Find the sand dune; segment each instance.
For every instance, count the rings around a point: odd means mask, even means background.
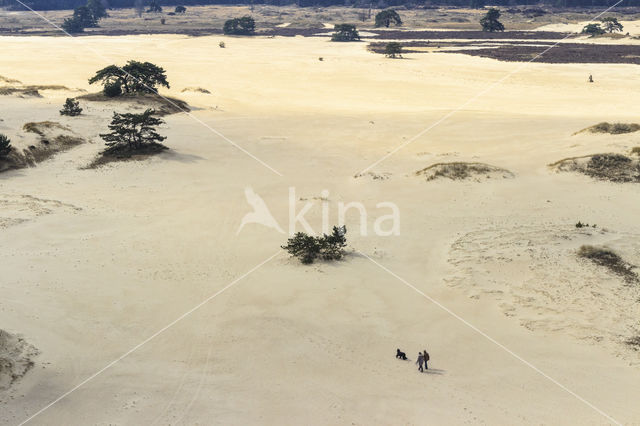
[[[66,93],[45,93],[42,98],[4,97],[0,130],[21,145],[25,122],[56,121],[88,141],[30,168],[0,173],[0,259],[2,270],[0,324],[41,350],[31,371],[1,395],[0,424],[18,424],[230,284],[234,285],[33,419],[32,424],[579,424],[638,423],[640,382],[638,355],[623,341],[637,333],[638,289],[574,255],[581,244],[609,245],[638,265],[638,187],[594,180],[574,173],[554,173],[546,164],[599,152],[627,152],[638,144],[638,135],[572,134],[597,122],[634,122],[639,113],[637,68],[631,65],[519,64],[453,54],[408,54],[410,60],[393,61],[367,51],[364,43],[333,44],[322,38],[270,38],[161,36],[62,38],[2,37],[2,73],[30,84],[50,83],[96,91],[85,82],[99,68],[137,57],[165,67],[172,88],[160,93],[178,97],[183,87],[207,87],[211,95],[187,94],[192,112],[168,115],[160,129],[171,151],[143,161],[116,163],[97,169],[83,169],[104,147],[100,138],[114,111],[135,111],[135,106],[81,100],[83,116],[59,117]],[[277,222],[286,230],[291,186],[296,212],[311,202],[307,221],[320,231],[325,199],[331,224],[336,223],[339,202],[361,202],[369,214],[362,225],[355,209],[347,215],[348,240],[354,253],[341,263],[302,266],[282,253],[257,269],[286,242],[286,235],[253,222],[237,233],[243,217],[253,210],[244,197],[247,186],[260,196]],[[513,179],[425,182],[411,174],[442,159],[497,165],[515,174]],[[401,212],[400,236],[381,236],[372,232],[383,202],[394,202]],[[419,374],[414,366],[417,350],[431,353],[430,374]],[[596,229],[575,230],[578,221],[598,224]],[[395,360],[396,347],[407,352],[410,362]],[[514,73],[491,91],[486,88],[509,73]],[[427,132],[423,132],[453,110],[457,112]],[[587,404],[556,384],[562,384],[598,409]]]

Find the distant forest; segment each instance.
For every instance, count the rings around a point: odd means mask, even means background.
[[[371,6],[378,9],[389,7],[423,8],[443,6],[468,7],[472,1],[477,2],[478,0],[354,0],[251,0],[244,1],[236,0],[160,0],[160,5],[165,6],[186,5],[199,5],[216,4],[221,5],[264,4],[280,6],[295,4],[302,7],[325,6],[366,7]],[[546,6],[558,8],[583,8],[606,7],[615,4],[617,0],[550,0],[493,0],[488,0],[487,4],[499,6]],[[41,10],[71,9],[86,4],[86,0],[20,0],[34,9]],[[131,8],[140,3],[148,4],[150,0],[102,0],[108,8]],[[12,10],[25,10],[22,6],[14,0],[0,0],[0,7]],[[616,8],[640,6],[640,0],[625,0]]]

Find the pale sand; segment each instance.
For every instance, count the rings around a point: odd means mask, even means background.
[[[84,102],[85,115],[73,119],[57,115],[67,93],[47,93],[43,99],[2,98],[1,131],[16,139],[25,121],[56,120],[91,140],[35,167],[0,175],[1,328],[21,335],[41,351],[34,368],[7,393],[0,394],[2,424],[17,424],[273,254],[286,237],[259,225],[249,225],[236,237],[241,218],[250,211],[243,191],[248,185],[263,198],[282,226],[286,227],[288,187],[296,186],[296,197],[312,199],[329,189],[332,222],[336,221],[337,201],[362,201],[370,211],[369,233],[376,217],[389,211],[374,208],[379,201],[396,202],[402,211],[400,237],[359,236],[355,214],[348,217],[350,245],[376,260],[617,420],[630,425],[640,422],[638,354],[619,343],[634,333],[638,315],[637,290],[573,256],[580,244],[608,244],[633,263],[640,264],[638,247],[640,187],[596,182],[583,176],[552,173],[546,165],[566,157],[603,152],[624,152],[640,143],[640,133],[617,136],[572,133],[601,121],[637,122],[639,114],[637,66],[531,64],[371,171],[388,179],[353,176],[521,64],[450,54],[407,55],[409,60],[389,60],[366,51],[364,43],[334,44],[320,38],[252,38],[144,36],[115,38],[0,38],[0,74],[31,84],[59,84],[93,91],[86,81],[99,67],[135,58],[165,66],[173,89],[162,92],[189,101],[197,117],[284,174],[281,178],[185,115],[168,116],[162,130],[174,151],[149,160],[80,171],[103,146],[97,134],[104,132],[112,111],[108,105]],[[476,423],[603,424],[607,419],[362,256],[354,254],[341,263],[304,266],[282,254],[36,418],[32,424],[442,424]],[[436,162],[477,161],[511,170],[516,178],[480,182],[427,181],[412,174]],[[431,374],[419,374],[413,366],[417,351],[427,348],[431,355]],[[591,235],[572,227],[579,220],[599,225]],[[319,230],[319,200],[306,218]],[[396,347],[408,352],[411,363],[394,359]],[[84,42],[108,57],[106,61],[83,49]],[[203,87],[211,95],[180,91],[187,87]]]

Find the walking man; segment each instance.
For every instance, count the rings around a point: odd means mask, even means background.
[[[428,367],[427,362],[428,362],[430,358],[428,352],[427,354],[426,348],[423,353],[424,364],[424,368],[427,369],[428,369]]]
[[[421,372],[425,371],[423,369],[424,356],[423,354],[419,352],[418,358],[416,362],[419,366],[419,371]]]

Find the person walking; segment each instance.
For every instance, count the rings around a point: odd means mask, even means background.
[[[428,352],[427,354],[426,348],[423,353],[424,365],[425,370],[429,368],[428,367],[427,362],[428,362],[430,358]]]
[[[423,354],[419,352],[418,358],[416,362],[419,366],[419,371],[421,372],[425,371],[423,369],[424,358]]]

